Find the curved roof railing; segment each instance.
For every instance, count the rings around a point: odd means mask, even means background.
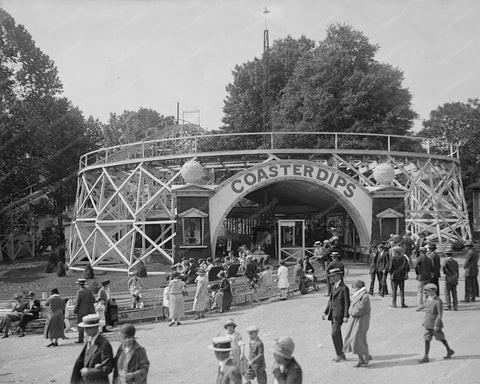
[[[208,134],[192,136],[184,136],[143,141],[104,148],[87,153],[81,156],[79,166],[80,170],[93,165],[116,163],[125,160],[177,155],[184,155],[223,151],[268,150],[303,149],[340,150],[350,151],[355,150],[359,152],[372,150],[379,151],[417,153],[437,155],[459,159],[459,149],[458,145],[439,139],[414,136],[347,132],[280,132],[265,132]]]

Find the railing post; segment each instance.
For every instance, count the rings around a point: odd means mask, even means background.
[[[392,150],[391,149],[391,142],[390,140],[391,138],[389,134],[387,137],[388,142],[387,147],[388,145],[388,151]]]
[[[197,136],[195,136],[194,139],[194,153],[197,153]]]
[[[273,151],[274,147],[274,138],[272,130],[270,133],[271,139],[271,146],[270,150],[271,148]]]
[[[338,133],[335,133],[335,149],[338,149]]]
[[[145,144],[146,143],[142,142],[142,157],[145,157]]]

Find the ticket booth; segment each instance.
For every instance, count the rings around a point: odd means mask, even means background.
[[[296,262],[305,256],[305,220],[301,219],[297,219],[295,220],[278,220],[278,261],[284,260],[285,261]]]

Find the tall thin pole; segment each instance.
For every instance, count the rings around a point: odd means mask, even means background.
[[[177,125],[179,125],[179,103],[177,100]]]
[[[271,11],[269,11],[266,6],[263,12],[265,16],[265,27],[263,37],[263,77],[262,114],[262,131],[270,131],[270,82],[269,59],[269,31],[267,27],[267,14]]]

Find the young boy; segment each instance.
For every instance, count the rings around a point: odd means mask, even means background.
[[[443,343],[447,351],[447,355],[443,359],[450,359],[454,352],[449,346],[444,334],[442,330],[443,326],[442,317],[442,300],[436,295],[437,287],[434,283],[425,284],[424,290],[427,294],[427,298],[425,304],[425,319],[424,323],[425,331],[424,335],[425,343],[425,355],[418,363],[428,363],[429,361],[428,355],[430,348],[430,342],[434,336],[439,341]]]
[[[258,384],[267,384],[267,380],[266,367],[264,355],[264,345],[258,336],[259,330],[257,326],[250,326],[246,328],[246,330],[249,336],[249,356],[247,364],[247,370],[245,376],[247,384],[250,384],[252,380],[256,378]]]

